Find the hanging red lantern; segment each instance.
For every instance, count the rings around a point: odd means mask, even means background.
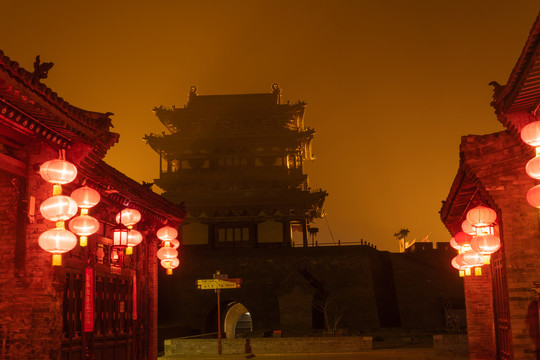
[[[460,247],[465,245],[469,245],[471,240],[473,236],[464,232],[465,231],[460,231],[462,232],[457,233],[454,238],[455,241]]]
[[[76,178],[77,174],[77,168],[72,164],[64,160],[56,159],[43,163],[40,167],[40,174],[43,179],[48,182],[57,185],[61,185],[66,184],[72,182]]]
[[[173,240],[170,240],[170,245],[171,245],[173,249],[178,249],[180,245],[180,244],[179,240],[175,239],[171,239]]]
[[[170,259],[178,257],[178,252],[177,250],[172,248],[173,247],[161,247],[157,252],[157,257],[161,260]]]
[[[463,261],[463,254],[459,254],[451,260],[451,265],[458,270],[463,270],[467,267]]]
[[[128,235],[129,230],[125,228],[120,228],[122,229],[114,229],[113,232],[113,245],[116,246],[127,247]]]
[[[72,192],[71,197],[77,204],[79,208],[88,209],[98,204],[100,200],[100,196],[99,192],[87,186],[85,186],[77,189]]]
[[[180,263],[179,259],[177,258],[173,258],[171,259],[167,259],[161,260],[161,266],[167,269],[167,275],[171,275],[174,268],[178,267]]]
[[[470,235],[475,235],[476,233],[476,229],[466,218],[462,223],[461,227],[464,232]]]
[[[530,189],[529,190],[526,195],[527,202],[532,206],[538,208],[540,208],[540,185],[536,185]]]
[[[128,231],[127,238],[127,244],[128,248],[126,250],[126,254],[130,255],[133,252],[133,248],[142,242],[143,238],[142,234],[138,231],[132,229]]]
[[[80,241],[79,243],[81,247],[85,247],[87,244],[87,237],[95,233],[99,230],[100,225],[98,220],[88,215],[81,215],[73,218],[69,223],[69,229],[75,234],[80,236]]]
[[[477,227],[487,226],[492,224],[496,221],[497,216],[496,212],[492,209],[488,207],[482,206],[478,206],[468,211],[466,217],[470,224]]]
[[[531,123],[522,128],[521,133],[521,137],[524,142],[529,145],[535,147],[539,147],[540,145],[540,121],[535,121]]]
[[[170,241],[174,239],[178,236],[178,231],[170,226],[166,226],[161,228],[156,232],[156,235],[160,240],[165,241]]]
[[[78,209],[77,204],[74,200],[67,196],[61,195],[56,195],[47,199],[42,203],[40,207],[40,211],[43,217],[48,220],[53,221],[65,221],[71,218],[76,214]]]
[[[122,224],[128,227],[132,226],[139,222],[141,218],[141,216],[140,212],[134,209],[128,208],[126,208],[117,213],[116,217],[116,221],[118,224]]]
[[[54,229],[48,230],[41,234],[38,239],[38,243],[40,247],[44,250],[49,252],[53,254],[53,265],[57,266],[61,265],[61,254],[67,252],[71,250],[75,247],[77,243],[77,239],[75,235],[69,231],[62,228],[56,228]]]
[[[463,256],[463,263],[468,266],[471,267],[479,266],[483,265],[483,259],[482,255],[475,251],[471,250],[470,250],[461,254],[459,254]]]
[[[471,242],[471,249],[481,254],[491,254],[495,252],[500,249],[501,243],[499,237],[492,235],[479,235],[474,237]]]
[[[453,237],[449,242],[451,247],[457,250],[460,250],[460,246],[459,245]]]

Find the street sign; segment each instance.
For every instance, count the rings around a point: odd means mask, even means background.
[[[229,279],[227,274],[221,274],[219,270],[213,275],[213,279],[200,279],[196,282],[198,289],[214,289],[216,293],[217,297],[217,313],[218,327],[217,325],[218,333],[218,354],[221,355],[222,354],[221,333],[221,326],[220,303],[220,289],[224,289],[239,288],[242,281],[242,279],[240,278]]]
[[[240,277],[236,279],[229,279],[225,280],[217,279],[203,279],[197,280],[197,285],[198,289],[223,289],[240,288],[241,281]]]

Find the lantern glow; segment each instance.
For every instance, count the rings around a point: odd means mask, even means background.
[[[178,257],[178,252],[177,250],[172,248],[173,247],[161,247],[157,252],[157,257],[161,260],[172,259]]]
[[[528,124],[524,127],[522,128],[521,133],[521,139],[527,144],[534,147],[539,147],[540,145],[540,121],[535,121]]]
[[[170,226],[166,226],[161,228],[156,232],[156,235],[160,240],[165,241],[170,241],[174,239],[178,236],[178,231]]]
[[[40,174],[43,179],[48,182],[53,184],[60,185],[66,184],[72,182],[76,178],[77,174],[77,168],[72,164],[64,160],[56,159],[43,163],[40,167]]]
[[[71,218],[76,214],[78,209],[77,204],[74,200],[67,196],[61,195],[56,195],[44,200],[40,207],[40,212],[44,218],[50,221],[65,221]]]
[[[488,207],[482,206],[477,206],[467,212],[466,218],[471,225],[478,227],[486,226],[490,225],[494,223],[497,217],[496,212],[492,209]]]
[[[57,228],[48,230],[41,234],[38,239],[38,244],[42,249],[51,253],[54,255],[59,255],[63,253],[67,252],[71,250],[75,247],[77,243],[77,239],[75,235],[69,231],[62,228]],[[61,257],[56,256],[55,258],[53,255],[53,265],[61,265]],[[57,263],[59,259],[60,263]]]
[[[173,269],[179,266],[180,262],[178,258],[174,258],[170,259],[167,259],[161,260],[161,266],[167,269],[167,275],[172,275],[172,273]]]
[[[72,191],[71,197],[77,204],[79,208],[86,209],[90,208],[94,206],[99,203],[100,199],[100,193],[95,190],[87,186],[85,186]]]
[[[134,225],[140,221],[141,217],[141,216],[140,212],[134,209],[128,208],[126,208],[117,213],[116,217],[116,221],[118,224],[122,224],[128,227]]]
[[[499,237],[490,234],[488,235],[478,235],[473,238],[471,242],[471,248],[475,251],[480,254],[491,254],[495,252],[499,249],[501,245]]]
[[[113,245],[116,246],[121,246],[125,247],[127,246],[128,236],[128,229],[114,229],[113,234]]]
[[[528,190],[528,191],[526,195],[527,202],[532,206],[538,208],[540,208],[540,185],[537,185]]]

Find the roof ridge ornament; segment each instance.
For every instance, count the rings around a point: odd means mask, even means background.
[[[32,73],[33,77],[34,78],[38,80],[42,79],[46,79],[48,76],[48,71],[54,66],[54,62],[47,62],[41,63],[40,59],[40,55],[37,55],[34,64],[34,72]]]

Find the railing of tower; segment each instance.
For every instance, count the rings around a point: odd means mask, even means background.
[[[377,246],[362,239],[360,241],[356,242],[341,242],[341,240],[337,240],[337,242],[322,242],[314,241],[308,242],[307,247],[314,247],[333,246],[337,247],[344,246],[361,245],[369,247],[377,250]],[[294,240],[291,243],[291,247],[303,247],[305,246],[301,243],[295,244]]]

